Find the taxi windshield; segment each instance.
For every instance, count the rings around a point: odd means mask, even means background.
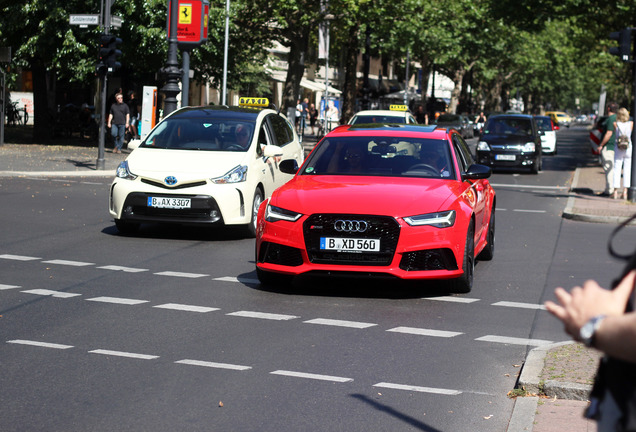
[[[406,119],[404,115],[399,116],[383,115],[361,115],[355,117],[351,123],[352,124],[359,124],[382,123],[406,124]]]
[[[365,176],[418,177],[452,179],[456,179],[448,144],[445,140],[403,137],[335,137],[324,139],[309,157],[300,175],[344,175]]]
[[[254,132],[254,122],[238,119],[181,117],[179,118],[168,118],[154,129],[140,146],[144,148],[176,149],[182,150],[223,151],[246,152],[250,146]]]

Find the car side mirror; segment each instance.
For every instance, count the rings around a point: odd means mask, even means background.
[[[472,164],[463,175],[463,180],[470,180],[485,179],[490,177],[492,173],[492,169],[487,166],[479,164]]]
[[[295,175],[298,172],[299,168],[297,161],[294,159],[287,159],[280,162],[279,167],[280,171],[284,173],[289,174]]]
[[[283,155],[283,151],[280,147],[273,145],[266,145],[262,148],[263,154],[263,156],[268,158],[271,157],[279,157]]]
[[[128,141],[127,147],[129,150],[133,150],[137,148],[138,148],[141,143],[141,140],[135,139]]]

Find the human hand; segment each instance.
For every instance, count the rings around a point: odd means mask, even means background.
[[[579,332],[581,327],[591,318],[598,315],[616,316],[624,314],[626,305],[633,289],[636,276],[636,271],[632,271],[625,276],[614,290],[607,290],[599,286],[597,282],[590,280],[586,281],[582,288],[577,286],[572,289],[570,293],[560,287],[555,290],[555,294],[560,305],[550,301],[545,302],[546,309],[557,318],[563,322],[566,331],[574,340],[580,340]]]

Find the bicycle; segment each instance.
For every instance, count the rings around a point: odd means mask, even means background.
[[[7,105],[7,125],[26,125],[28,121],[29,117],[26,108],[17,108],[18,102],[12,102]]]

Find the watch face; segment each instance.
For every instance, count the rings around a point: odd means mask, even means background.
[[[581,327],[580,331],[580,335],[583,340],[587,340],[587,339],[591,338],[594,333],[594,324],[596,324],[592,321],[587,321],[589,322],[585,323],[583,327]]]

